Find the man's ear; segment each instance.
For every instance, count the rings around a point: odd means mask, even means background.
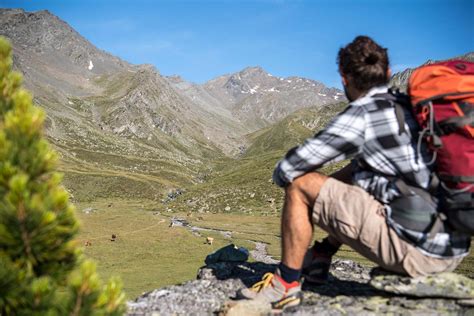
[[[347,86],[347,82],[348,82],[346,77],[343,75],[341,75],[343,85],[346,86]]]

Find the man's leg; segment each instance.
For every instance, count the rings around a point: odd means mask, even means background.
[[[281,222],[282,244],[282,264],[294,270],[301,270],[304,257],[307,251],[312,238],[313,228],[311,217],[312,215],[312,208],[321,188],[328,177],[314,172],[310,173],[298,178],[286,188],[285,201]]]
[[[342,244],[334,236],[329,235],[320,242],[316,240],[312,247],[307,252],[304,260],[302,273],[305,279],[305,283],[316,285],[323,284],[327,282],[329,278],[329,272],[333,256],[338,251]],[[344,167],[333,173],[328,177],[336,179],[347,184],[352,184],[352,177],[353,165],[350,163]]]
[[[265,275],[263,280],[258,282],[248,289],[242,289],[237,293],[237,297],[247,299],[251,299],[271,304],[274,309],[281,309],[287,306],[298,305],[301,301],[301,284],[299,281],[303,260],[311,240],[313,228],[311,217],[313,207],[320,190],[327,178],[326,176],[315,173],[309,173],[297,179],[286,188],[285,202],[283,210],[281,225],[282,233],[282,261],[276,272],[268,279]]]
[[[333,178],[347,184],[351,185],[352,183],[352,172],[353,168],[351,162],[344,167],[331,174],[329,177]],[[322,245],[326,244],[335,252],[342,244],[342,243],[332,236],[329,235],[323,240]],[[319,244],[315,244],[316,248],[313,250],[318,250],[316,245],[318,245]],[[328,248],[324,246],[323,246],[323,248]]]

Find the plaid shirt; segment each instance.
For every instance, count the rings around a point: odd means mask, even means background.
[[[471,237],[451,231],[447,228],[429,240],[427,234],[410,230],[392,220],[389,202],[401,194],[393,183],[383,175],[398,177],[411,185],[427,189],[429,185],[431,171],[425,163],[428,159],[426,150],[422,151],[424,157],[418,157],[416,146],[416,137],[411,137],[418,134],[417,124],[409,113],[405,112],[405,127],[406,133],[399,133],[400,127],[396,117],[394,106],[384,98],[375,96],[379,94],[386,94],[389,89],[385,86],[380,86],[372,89],[364,96],[350,103],[347,108],[333,119],[326,128],[307,140],[301,145],[290,150],[286,155],[277,165],[272,177],[276,184],[282,187],[286,186],[299,176],[332,163],[352,158],[356,161],[364,161],[364,167],[357,163],[353,175],[353,183],[364,189],[382,203],[386,205],[388,217],[387,222],[397,233],[401,237],[412,243],[425,254],[438,257],[453,257],[467,255]]]

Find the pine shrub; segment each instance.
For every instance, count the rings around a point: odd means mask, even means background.
[[[74,207],[69,201],[67,191],[61,186],[61,175],[55,171],[58,156],[51,148],[43,135],[44,111],[33,105],[31,95],[21,88],[21,75],[12,71],[12,49],[7,40],[0,37],[0,315],[120,315],[125,312],[124,297],[119,280],[111,280],[103,287],[98,277],[94,263],[84,258],[75,238],[78,228]]]

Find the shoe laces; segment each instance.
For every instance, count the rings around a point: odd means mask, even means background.
[[[262,279],[262,280],[254,284],[250,289],[255,292],[259,293],[262,289],[268,287],[270,284],[274,276],[274,274],[269,272],[265,274],[264,275]]]

